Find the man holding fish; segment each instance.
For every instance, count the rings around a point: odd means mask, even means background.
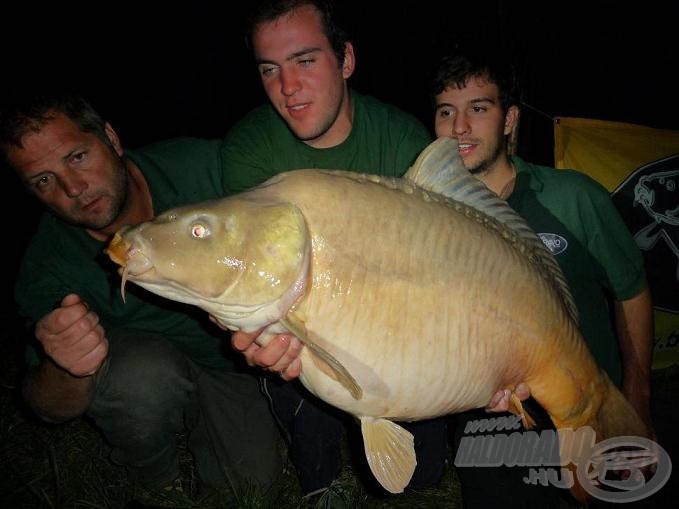
[[[559,261],[573,291],[583,333],[595,358],[622,391],[645,422],[652,429],[649,405],[652,340],[652,309],[640,253],[603,188],[582,175],[534,166],[507,154],[506,140],[517,122],[519,112],[515,85],[501,62],[479,55],[459,53],[442,59],[433,90],[436,107],[435,122],[436,135],[456,138],[460,144],[460,154],[466,167],[500,197],[504,199],[525,217]],[[522,482],[523,471],[519,469],[462,468],[459,472],[467,507],[512,504],[507,498],[509,493],[516,495],[516,504],[560,505],[561,501],[554,491],[536,489]],[[250,362],[272,367],[286,379],[296,377],[301,369],[296,349],[271,344],[264,349],[248,345],[245,351]],[[495,411],[508,410],[512,391],[505,390],[497,393],[488,406]],[[483,412],[469,412],[459,415],[456,442],[460,441],[466,422],[484,417]],[[239,333],[234,336],[235,347],[243,349],[253,337]],[[531,390],[521,383],[513,393],[521,399],[527,399]],[[612,294],[615,324],[609,320],[607,296]],[[504,487],[495,491],[485,489],[489,483]]]
[[[386,175],[401,176],[431,140],[426,128],[413,117],[349,88],[347,81],[353,74],[356,62],[353,46],[343,28],[338,25],[330,1],[263,1],[251,18],[249,40],[262,83],[270,103],[250,113],[226,134],[224,152],[228,193],[244,191],[277,173],[298,168],[341,169]],[[285,429],[290,443],[290,453],[304,494],[328,487],[338,474],[341,465],[340,446],[343,433],[342,415],[312,396],[297,384],[282,384],[277,379],[265,379],[265,387],[272,400],[274,411]],[[446,425],[443,419],[408,425],[415,434],[419,461],[411,486],[436,484],[442,476],[446,460]],[[287,358],[287,348],[296,353],[300,348],[299,341],[286,335],[279,336],[263,349],[236,334],[233,341],[234,347],[243,351],[251,364],[266,365],[272,371],[278,371]],[[299,374],[294,362],[287,370],[288,376]],[[282,360],[275,362],[268,361],[281,356]]]
[[[238,362],[241,357],[223,353],[223,333],[204,317],[135,292],[128,292],[126,302],[121,301],[117,283],[100,257],[108,238],[122,226],[146,221],[167,207],[223,195],[219,141],[176,139],[125,153],[114,129],[81,96],[55,94],[18,97],[0,112],[0,145],[7,161],[32,195],[48,209],[27,249],[17,278],[16,297],[20,314],[33,324],[37,346],[29,348],[29,364],[22,394],[35,413],[48,422],[63,422],[82,415],[90,416],[112,446],[112,461],[126,466],[143,497],[154,490],[172,486],[179,474],[176,434],[188,428],[188,448],[195,456],[198,475],[203,485],[218,487],[227,484],[237,492],[247,484],[267,491],[280,473],[279,434],[255,376]]]
[[[113,446],[113,461],[126,465],[142,486],[152,488],[171,482],[177,473],[175,434],[183,428],[183,416],[189,423],[189,447],[197,460],[199,477],[208,484],[227,479],[235,490],[242,479],[268,488],[279,469],[274,425],[266,404],[252,376],[240,372],[220,353],[219,335],[205,332],[205,324],[187,315],[190,310],[129,290],[124,304],[116,290],[117,283],[99,263],[102,246],[120,226],[137,224],[170,207],[217,197],[255,184],[287,168],[267,164],[263,174],[239,160],[264,131],[257,119],[250,117],[230,133],[221,155],[219,143],[195,140],[171,140],[146,149],[124,152],[115,131],[80,97],[54,95],[14,104],[3,112],[2,147],[8,161],[35,197],[50,209],[26,253],[16,287],[22,314],[33,322],[40,351],[33,351],[23,393],[30,406],[46,421],[60,422],[85,414],[91,416]],[[426,128],[414,118],[393,107],[348,90],[346,83],[354,68],[353,46],[338,31],[332,45],[322,22],[330,14],[324,2],[281,2],[273,19],[263,23],[254,47],[263,82],[275,108],[261,108],[254,113],[288,148],[287,156],[310,158],[312,163],[400,175],[430,141]],[[303,460],[295,464],[302,469],[309,454],[323,472],[312,469],[302,482],[304,491],[327,486],[338,472],[341,421],[307,402],[303,414],[290,412],[282,419],[297,418],[299,433],[306,411],[328,417],[329,424],[308,421],[314,435],[329,431],[317,446],[296,441]],[[421,465],[432,465],[419,482],[436,483],[445,465],[445,425],[439,422],[417,442],[433,453],[431,462],[421,450]],[[274,39],[286,33],[295,35],[280,52]],[[352,159],[357,147],[370,150],[358,159]],[[298,411],[303,395],[292,393]],[[271,153],[274,161],[284,161],[282,152]]]
[[[436,135],[457,138],[460,144],[460,153],[466,168],[522,215],[550,249],[563,269],[578,308],[580,328],[596,360],[618,386],[648,426],[652,427],[649,404],[653,322],[651,302],[640,252],[606,192],[601,186],[582,174],[531,165],[518,157],[507,155],[507,137],[517,124],[519,112],[518,89],[511,70],[498,52],[494,57],[479,51],[466,53],[459,48],[441,60],[433,86]],[[502,485],[509,483],[527,493],[521,469],[460,468],[459,473],[467,506],[485,507],[506,502],[507,493],[482,489],[489,481]],[[484,417],[477,412],[458,415],[456,444],[461,440],[466,422]],[[613,300],[615,324],[609,318],[609,294]]]

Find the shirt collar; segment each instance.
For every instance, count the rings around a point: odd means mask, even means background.
[[[544,188],[544,183],[537,172],[533,171],[533,165],[525,161],[518,156],[512,155],[510,159],[515,168],[517,173],[515,189],[512,195],[520,193],[527,189],[533,190],[539,192]]]

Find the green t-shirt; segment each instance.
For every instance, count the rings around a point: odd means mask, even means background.
[[[222,151],[226,170],[225,183],[228,194],[238,193],[248,189],[283,171],[306,168],[334,169],[393,176],[401,176],[415,160],[417,156],[431,141],[430,135],[425,127],[413,116],[371,97],[352,91],[354,112],[352,129],[347,139],[338,146],[321,149],[314,148],[300,141],[292,132],[270,104],[259,107],[248,114],[227,133]]]
[[[160,333],[195,361],[206,366],[227,367],[231,365],[221,352],[230,352],[230,346],[224,346],[226,334],[209,322],[207,313],[195,307],[173,302],[154,295],[133,284],[126,284],[126,304],[122,301],[120,290],[121,279],[115,266],[102,251],[107,246],[89,236],[83,228],[69,225],[49,213],[45,213],[22,261],[16,287],[15,295],[20,314],[34,323],[57,306],[67,293],[78,293],[98,315],[105,330],[128,329]],[[139,167],[149,184],[155,213],[184,204],[223,196],[223,172],[218,140],[175,139],[153,145],[126,154]],[[29,352],[29,359],[37,362],[37,357]]]
[[[572,170],[562,170],[530,164],[514,156],[512,160],[517,170],[516,186],[508,202],[528,223],[552,251],[564,272],[579,312],[580,328],[595,359],[617,385],[621,384],[622,374],[619,348],[609,305],[610,299],[621,301],[637,295],[646,284],[643,257],[604,188],[586,175]]]

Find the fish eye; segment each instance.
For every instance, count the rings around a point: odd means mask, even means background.
[[[208,228],[204,225],[200,223],[196,223],[192,225],[191,230],[191,235],[195,238],[203,238],[209,233]]]

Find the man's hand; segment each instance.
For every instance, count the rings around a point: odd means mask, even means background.
[[[62,300],[60,307],[46,315],[36,324],[35,335],[42,345],[45,352],[55,363],[73,376],[80,377],[91,375],[97,371],[104,361],[108,353],[108,344],[103,328],[99,323],[99,318],[94,312],[90,311],[86,303],[76,294],[69,294]]]
[[[505,389],[496,392],[489,403],[486,408],[486,412],[507,412],[509,409],[512,393],[509,389]],[[530,397],[530,390],[527,384],[521,383],[516,386],[513,392],[522,402]]]
[[[233,348],[243,353],[249,366],[259,366],[272,372],[278,373],[286,381],[298,377],[301,372],[301,359],[299,358],[303,345],[296,337],[288,334],[275,335],[265,347],[260,346],[255,342],[261,331],[249,333],[238,331],[233,333],[231,341]]]

